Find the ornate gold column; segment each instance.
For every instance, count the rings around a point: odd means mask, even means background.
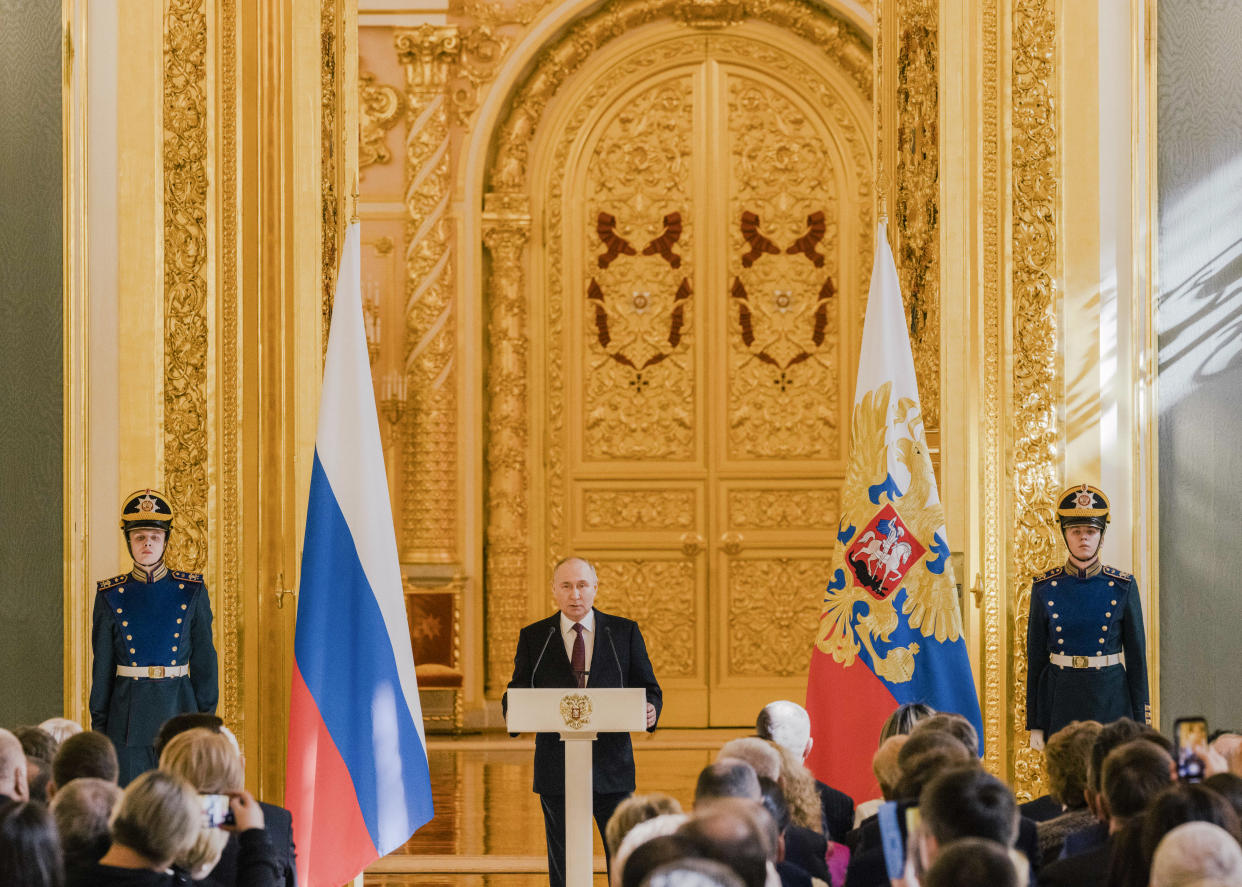
[[[451,185],[450,112],[446,83],[461,53],[461,39],[455,27],[425,26],[395,33],[395,45],[406,75],[408,129],[405,144],[407,185],[404,199],[407,209],[406,278],[404,372],[407,376],[410,406],[401,422],[402,458],[401,533],[402,561],[415,564],[454,563],[459,559],[457,473],[456,291],[453,276],[453,237],[449,214]]]
[[[528,428],[528,320],[524,248],[529,236],[530,219],[529,200],[523,193],[495,192],[485,195],[483,239],[491,258],[488,279],[488,341],[491,362],[487,379],[489,396],[487,462],[490,472],[487,491],[486,562],[488,581],[485,610],[490,641],[486,665],[486,692],[499,694],[509,679],[518,632],[525,621],[529,590],[526,586],[530,554],[528,494],[530,447]]]

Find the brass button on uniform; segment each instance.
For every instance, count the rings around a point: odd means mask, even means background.
[[[181,608],[183,611],[187,609],[187,605],[182,603]]]
[[[184,584],[179,584],[179,589],[184,589]]]

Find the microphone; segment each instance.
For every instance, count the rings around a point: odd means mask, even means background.
[[[614,656],[614,659],[617,665],[622,688],[625,688],[624,674],[616,647],[612,637],[611,626],[605,626],[605,633],[607,637]]]
[[[530,682],[531,688],[534,688],[535,675],[545,653],[549,643],[556,631],[556,626],[554,623],[550,628],[544,644],[532,670]]]

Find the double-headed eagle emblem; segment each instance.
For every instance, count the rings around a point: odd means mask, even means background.
[[[825,593],[816,642],[817,648],[848,668],[865,647],[877,675],[894,684],[912,680],[920,647],[916,641],[889,646],[890,638],[901,622],[896,607],[898,599],[911,629],[939,642],[955,641],[962,635],[961,619],[944,533],[944,517],[927,448],[918,402],[903,396],[892,406],[892,381],[868,392],[854,408],[851,452],[830,582]],[[895,450],[895,464],[890,467],[890,450]]]

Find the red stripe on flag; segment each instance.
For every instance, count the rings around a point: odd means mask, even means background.
[[[292,811],[299,882],[307,887],[336,887],[351,880],[379,857],[362,815],[350,774],[322,718],[317,704],[306,685],[295,660],[290,712],[290,725],[285,806]]]
[[[805,764],[820,781],[848,794],[858,803],[881,796],[871,768],[883,723],[898,705],[887,687],[859,657],[848,669],[836,662],[832,656],[815,650],[811,658],[806,708],[810,717],[813,745]],[[831,836],[839,841],[842,836]]]

